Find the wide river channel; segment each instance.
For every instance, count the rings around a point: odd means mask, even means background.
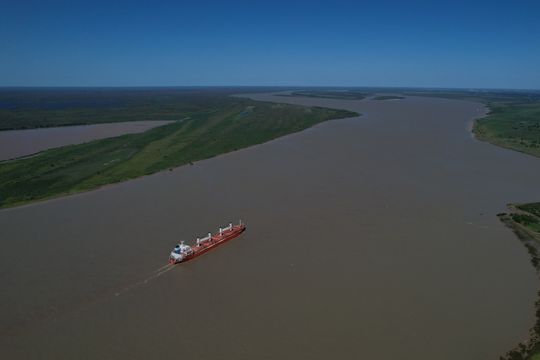
[[[533,324],[538,280],[524,246],[495,216],[507,203],[540,200],[540,160],[475,140],[468,131],[471,120],[484,115],[486,109],[478,103],[431,98],[410,97],[396,101],[315,99],[256,94],[253,99],[355,110],[364,116],[325,122],[307,130],[257,146],[91,192],[0,211],[0,358],[7,359],[398,359],[496,359],[524,338]],[[241,218],[249,225],[244,235],[190,262],[173,267],[165,266],[169,251],[181,238],[188,241]]]

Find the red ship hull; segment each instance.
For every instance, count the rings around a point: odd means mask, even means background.
[[[189,255],[180,261],[170,260],[169,263],[174,264],[191,260],[228,241],[233,239],[237,237],[246,230],[246,224],[234,225],[230,230],[224,230],[221,234],[217,233],[211,236],[209,240],[204,242],[197,246],[192,246],[193,254]]]

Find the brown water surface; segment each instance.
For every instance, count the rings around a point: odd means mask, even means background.
[[[258,93],[255,99],[350,109],[365,114],[361,117],[328,122],[265,144],[85,194],[0,211],[0,280],[3,288],[0,306],[0,357],[8,359],[147,359],[151,358],[224,359],[494,359],[526,337],[533,320],[537,280],[525,249],[495,216],[507,203],[540,199],[540,160],[474,140],[466,129],[471,119],[486,113],[480,104],[464,101],[411,97],[398,101],[357,101],[277,97]],[[191,239],[239,217],[248,222],[248,230],[240,237],[195,260],[172,268],[164,267],[168,252],[178,239]]]
[[[164,125],[171,121],[133,121],[131,122],[124,122],[84,125],[42,128],[22,130],[14,130],[0,131],[0,161],[26,156],[51,148],[59,147],[67,145],[77,144],[99,139],[118,136],[125,134],[143,132],[151,128]]]

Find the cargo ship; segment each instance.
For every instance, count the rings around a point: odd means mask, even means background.
[[[213,235],[210,233],[205,237],[196,239],[195,245],[191,246],[184,243],[184,241],[177,245],[175,247],[170,254],[169,259],[169,264],[175,264],[187,261],[201,255],[206,252],[240,235],[244,231],[246,230],[246,225],[240,221],[238,225],[233,225],[231,222],[226,228],[219,228],[219,231]]]

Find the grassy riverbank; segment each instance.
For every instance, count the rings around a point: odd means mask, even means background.
[[[476,121],[473,131],[478,139],[511,149],[540,157],[540,101],[536,102],[526,103],[519,102],[511,103],[495,103],[489,104],[490,112],[487,117]]]
[[[537,95],[523,94],[519,96],[514,96],[510,99],[489,99],[486,103],[490,111],[486,117],[478,120],[474,123],[473,131],[477,139],[489,142],[496,145],[535,156],[540,157],[540,100]],[[540,203],[530,203],[511,206],[512,212],[508,214],[499,214],[499,218],[513,230],[527,249],[531,257],[531,263],[540,274]],[[535,304],[536,310],[536,323],[530,331],[530,336],[528,340],[519,344],[505,355],[503,359],[514,360],[540,360],[540,355],[540,293]]]
[[[476,121],[473,128],[473,132],[477,139],[510,149],[540,157],[540,91],[480,90],[433,90],[429,91],[421,90],[408,90],[403,93],[410,95],[437,97],[475,101],[485,104],[489,110],[488,116]]]
[[[317,97],[321,98],[359,100],[370,96],[374,93],[380,93],[371,99],[376,100],[391,100],[404,99],[400,94],[429,97],[436,97],[476,101],[485,104],[489,109],[489,113],[485,118],[477,120],[474,125],[473,132],[478,139],[500,146],[540,157],[540,91],[480,90],[434,90],[412,89],[371,89],[367,88],[349,89],[337,89],[320,89],[296,90],[285,96]],[[392,91],[395,94],[384,94]]]
[[[8,207],[66,194],[94,189],[100,186],[142,176],[166,169],[186,164],[257,144],[291,133],[303,130],[316,124],[327,120],[355,116],[352,112],[322,108],[308,108],[299,106],[258,102],[236,98],[225,98],[219,107],[211,107],[203,112],[199,111],[182,120],[138,134],[132,134],[49,150],[32,157],[0,163],[0,207]]]
[[[477,139],[503,147],[535,156],[540,157],[540,95],[535,92],[531,93],[523,92],[511,92],[509,93],[498,93],[476,94],[479,100],[488,106],[489,112],[486,117],[476,120],[473,131]],[[540,274],[540,203],[529,203],[510,206],[511,212],[507,214],[499,214],[500,220],[510,227],[527,249],[531,257],[531,263]],[[529,339],[517,345],[502,358],[509,360],[525,360],[540,359],[540,294],[535,304],[536,310],[536,323],[531,329]]]
[[[531,263],[535,268],[538,274],[540,274],[540,203],[531,203],[527,204],[509,205],[510,212],[498,214],[499,219],[515,232],[516,235],[527,249],[531,259]],[[536,311],[536,317],[535,324],[530,330],[530,334],[529,339],[518,344],[503,357],[500,358],[503,360],[536,360],[540,359],[540,291],[535,305]]]

